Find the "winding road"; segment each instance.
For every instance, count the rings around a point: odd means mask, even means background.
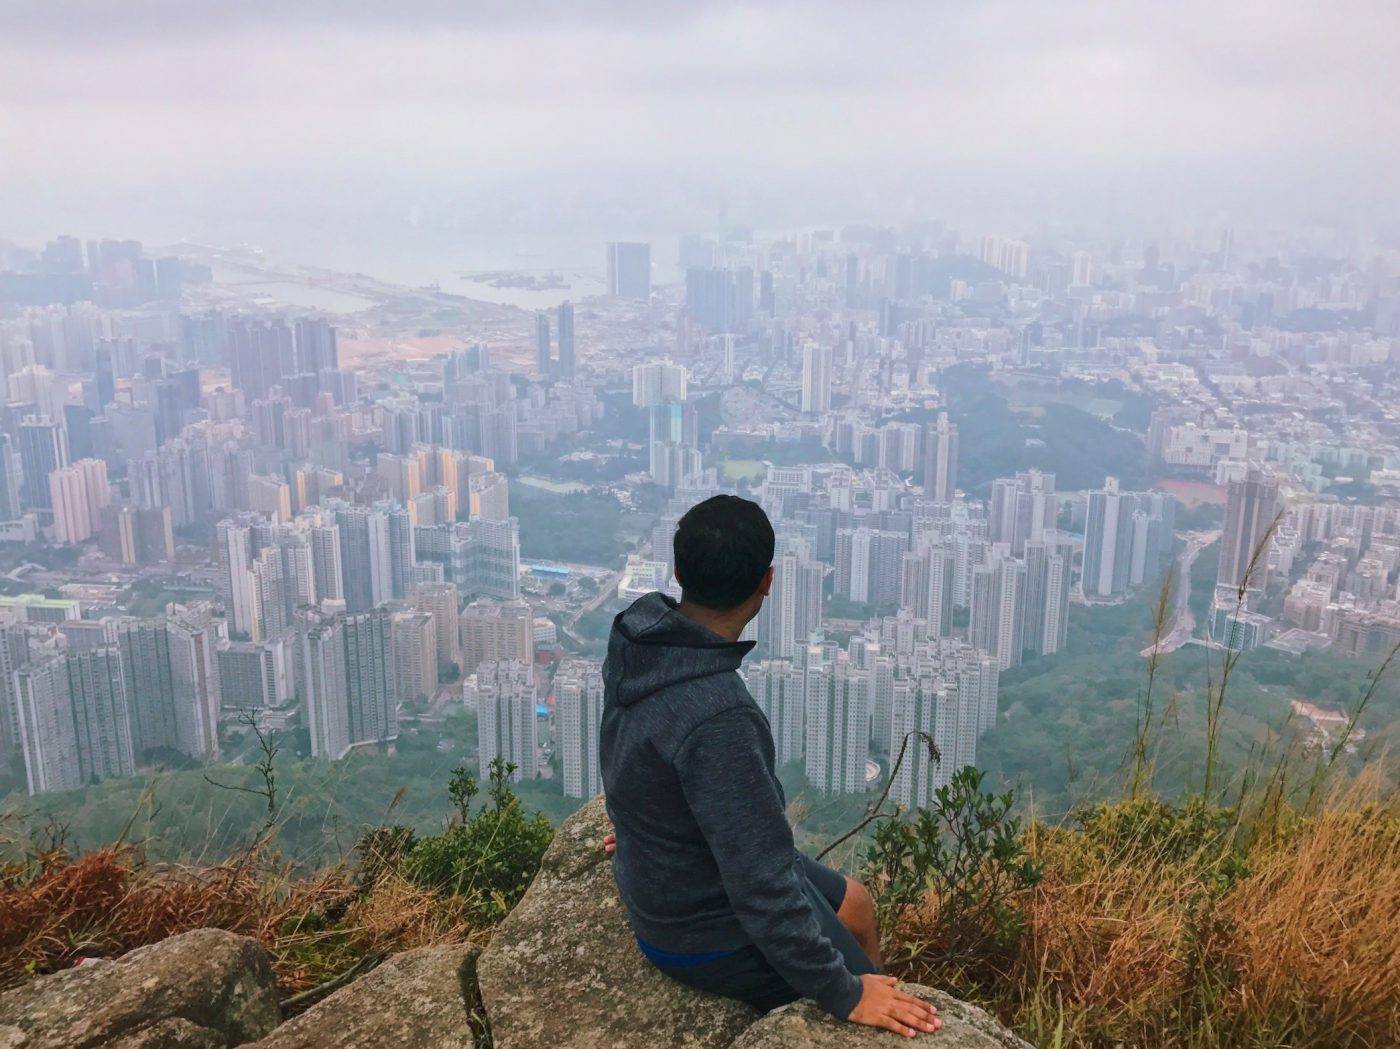
[[[1174,612],[1170,628],[1165,632],[1156,646],[1148,645],[1139,653],[1144,657],[1151,657],[1155,647],[1159,655],[1165,655],[1178,649],[1191,640],[1195,630],[1196,622],[1190,607],[1191,585],[1191,568],[1202,551],[1220,539],[1220,531],[1194,533],[1179,533],[1179,537],[1186,540],[1186,545],[1178,556],[1174,584]]]

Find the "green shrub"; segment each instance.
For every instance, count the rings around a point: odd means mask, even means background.
[[[471,802],[479,790],[475,780],[461,768],[454,770],[448,792],[462,819],[441,834],[417,841],[405,859],[405,872],[418,885],[464,898],[473,919],[483,924],[498,921],[522,898],[554,833],[547,819],[538,813],[527,819],[508,781],[516,767],[497,757],[490,765],[490,803],[474,815],[469,815]]]
[[[866,857],[866,875],[877,894],[876,902],[883,930],[899,930],[904,957],[890,960],[903,965],[918,959],[921,966],[935,966],[947,973],[970,973],[1006,959],[1025,930],[1025,919],[1017,897],[1041,880],[1042,865],[1028,855],[1020,821],[1009,814],[1015,799],[1011,793],[995,795],[981,791],[984,773],[969,765],[954,774],[949,784],[936,789],[933,805],[878,825]]]

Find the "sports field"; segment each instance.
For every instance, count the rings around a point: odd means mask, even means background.
[[[1153,487],[1173,494],[1184,507],[1192,509],[1203,504],[1224,505],[1227,499],[1226,489],[1207,482],[1176,479],[1160,479],[1154,482]]]
[[[766,472],[766,467],[761,461],[750,459],[732,459],[720,462],[720,469],[725,479],[734,482],[744,479],[753,482],[763,477]]]

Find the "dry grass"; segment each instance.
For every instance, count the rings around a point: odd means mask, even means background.
[[[304,990],[343,970],[368,953],[403,950],[430,943],[462,941],[474,934],[454,901],[414,886],[397,876],[386,876],[367,889],[357,887],[341,867],[299,881],[276,869],[261,869],[248,862],[215,867],[147,866],[130,847],[93,850],[75,859],[61,850],[49,851],[27,863],[0,869],[0,989],[32,976],[69,967],[82,957],[112,957],[190,929],[214,927],[253,937],[269,951],[280,986],[287,994]]]
[[[1376,798],[1374,784],[1363,782],[1337,793],[1310,818],[1289,810],[1266,834],[1239,825],[1228,811],[1128,801],[1104,807],[1077,828],[1031,828],[1030,852],[1045,863],[1044,879],[1020,901],[1028,930],[1009,958],[1002,957],[996,971],[949,971],[911,961],[903,973],[983,1000],[1028,1039],[1046,1047],[1106,1047],[1387,1047],[1400,1045],[1400,797]],[[914,943],[937,935],[937,914],[925,912],[908,921],[897,938]]]
[[[1400,1044],[1400,808],[1392,797],[1389,805],[1365,804],[1327,810],[1292,839],[1270,843],[1250,853],[1253,872],[1228,898],[1226,912],[1232,922],[1239,975],[1235,1011],[1246,1026],[1266,1027],[1287,1021],[1292,1028],[1276,1032],[1291,1044],[1379,1046]]]

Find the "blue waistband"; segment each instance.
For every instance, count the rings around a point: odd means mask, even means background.
[[[733,950],[725,950],[693,953],[665,951],[651,946],[637,937],[637,942],[641,952],[655,965],[679,968],[695,966],[730,956],[737,952]]]

